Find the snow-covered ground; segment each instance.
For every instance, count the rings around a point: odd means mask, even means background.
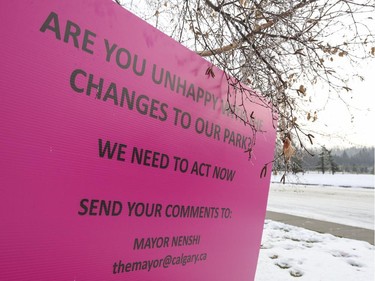
[[[373,281],[375,269],[375,247],[367,242],[336,237],[330,234],[322,234],[302,228],[268,220],[265,223],[255,281],[262,281],[304,280],[319,281]],[[288,177],[285,185],[279,183],[280,177],[274,175],[270,190],[268,205],[267,209],[271,211],[299,216],[370,229],[374,230],[374,175],[334,175],[306,174],[297,178]]]
[[[346,187],[351,187],[374,188],[374,184],[375,176],[370,174],[347,174],[339,173],[333,174],[325,173],[325,174],[314,172],[307,172],[303,174],[301,173],[294,175],[289,173],[286,177],[286,183],[299,184],[312,185],[316,185]],[[272,175],[271,182],[280,182],[282,174]]]
[[[374,281],[375,247],[366,242],[342,238],[338,238],[329,234],[322,234],[301,228],[292,226],[277,222],[267,220],[265,224],[255,281],[294,281],[298,280],[313,281]]]
[[[271,211],[310,218],[347,225],[370,229],[374,230],[374,189],[354,188],[346,188],[331,186],[312,186],[271,183],[267,209]]]

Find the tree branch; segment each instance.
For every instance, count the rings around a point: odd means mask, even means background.
[[[267,21],[266,23],[257,26],[249,33],[240,39],[235,41],[230,44],[216,49],[201,51],[197,51],[196,53],[203,57],[215,55],[230,51],[239,47],[246,41],[249,40],[257,34],[261,32],[274,25],[280,21],[295,13],[298,10],[310,4],[319,1],[317,0],[312,0],[308,1],[303,1],[296,5],[290,9],[280,14],[276,17]],[[211,1],[207,0],[204,2],[216,12],[220,13],[223,17],[227,17],[228,15],[222,11],[221,12],[221,7],[215,6]]]

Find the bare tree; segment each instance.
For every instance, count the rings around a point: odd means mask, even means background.
[[[311,100],[315,97],[316,88],[320,88],[332,95],[336,93],[339,98],[342,93],[351,90],[347,82],[349,77],[357,74],[353,72],[348,73],[336,64],[337,60],[350,66],[361,61],[375,56],[374,18],[375,12],[375,0],[241,0],[185,0],[167,1],[163,0],[125,1],[116,0],[119,4],[123,5],[178,41],[210,61],[228,74],[227,78],[229,87],[237,89],[234,93],[228,90],[228,109],[244,121],[254,131],[252,124],[252,112],[240,101],[251,100],[253,95],[261,95],[271,102],[263,104],[279,116],[278,126],[280,154],[286,139],[306,150],[306,143],[313,142],[313,124],[318,118],[318,109],[311,107]],[[244,90],[241,84],[247,84],[258,92]],[[246,114],[238,115],[237,108]]]

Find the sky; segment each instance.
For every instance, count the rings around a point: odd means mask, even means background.
[[[363,56],[362,52],[364,49],[369,57],[361,61],[356,64],[350,61],[347,56],[331,56],[332,61],[326,60],[323,64],[333,68],[339,77],[347,81],[347,86],[353,90],[348,92],[344,89],[339,93],[329,93],[327,85],[319,85],[314,88],[315,96],[313,96],[313,100],[318,111],[318,121],[314,130],[322,134],[315,134],[315,140],[317,145],[324,145],[328,148],[338,147],[367,146],[375,146],[375,131],[372,124],[375,120],[375,56],[370,55],[371,47],[374,47],[373,42],[362,45],[356,50],[354,42],[358,42],[358,39],[354,39],[352,18],[349,14],[346,18],[342,17],[343,26],[339,25],[337,32],[329,32],[325,40],[333,46],[344,42],[352,42],[351,55]],[[356,14],[356,22],[358,23],[355,30],[360,34],[369,34],[366,26],[371,27],[375,23],[375,19],[368,13]],[[362,81],[356,74],[361,76],[365,79]]]
[[[352,81],[349,85],[352,90],[351,92],[342,91],[341,95],[348,106],[338,98],[333,95],[329,101],[323,100],[322,103],[326,102],[324,111],[319,112],[319,120],[320,127],[324,134],[331,135],[331,137],[322,137],[320,141],[328,147],[332,147],[337,146],[341,147],[360,146],[375,146],[375,131],[372,126],[375,120],[375,61],[373,58],[368,64],[364,64],[358,71],[363,74],[365,80],[361,81],[357,78]]]

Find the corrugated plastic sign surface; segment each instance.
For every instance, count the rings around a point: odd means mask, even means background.
[[[165,281],[204,280],[209,281],[252,280],[255,273],[267,201],[270,174],[260,179],[261,168],[273,158],[275,134],[271,111],[254,103],[249,105],[260,129],[250,162],[245,152],[254,140],[248,127],[225,111],[228,85],[225,74],[213,66],[214,77],[205,74],[209,63],[111,1],[42,1],[2,1],[0,5],[1,23],[1,59],[0,108],[1,112],[0,259],[0,280],[91,280],[120,280]]]

